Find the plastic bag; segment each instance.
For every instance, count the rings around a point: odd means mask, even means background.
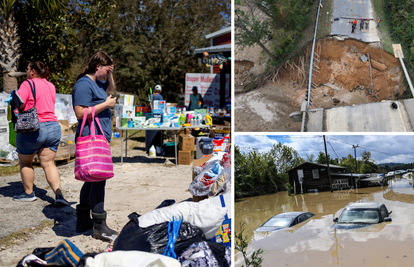
[[[176,220],[174,219],[173,221],[169,222],[168,227],[168,243],[164,251],[163,255],[165,255],[171,257],[175,259],[177,258],[177,256],[174,251],[174,248],[177,237],[179,233],[180,228],[182,221],[180,220]]]
[[[133,218],[124,227],[114,242],[113,251],[124,250],[135,250],[161,254],[163,253],[168,243],[168,226],[169,222],[154,225],[149,227],[144,228],[140,228],[137,218]],[[186,222],[182,222],[175,242],[174,251],[176,255],[180,255],[182,251],[194,243],[204,241],[204,236],[201,229]]]
[[[139,224],[142,227],[147,227],[165,222],[170,222],[173,218],[180,219],[184,222],[190,223],[192,225],[200,228],[204,233],[207,239],[212,239],[219,228],[229,209],[219,205],[215,205],[208,201],[202,201],[200,202],[184,202],[160,209],[156,209],[143,215],[138,218]]]
[[[178,260],[180,261],[182,267],[203,266],[231,267],[231,247],[226,247],[221,244],[214,243],[209,241],[203,241],[205,242],[196,243],[192,245],[183,252],[180,256]]]
[[[231,191],[231,168],[225,168],[222,173],[221,175],[216,181],[210,188],[209,192],[209,196],[215,196],[228,193]],[[224,177],[224,181],[222,181],[223,179],[223,175]]]
[[[216,160],[217,161],[212,161],[208,163],[200,173],[195,177],[193,182],[190,184],[189,189],[190,193],[194,196],[205,196],[209,195],[211,185],[215,183],[220,175],[221,175],[223,169],[221,165],[220,166],[220,161]]]
[[[157,254],[150,253],[139,251],[115,251],[113,252],[105,253],[101,253],[92,257],[87,257],[85,266],[88,267],[111,267],[115,266],[130,267],[146,267],[150,266],[163,267],[182,267],[179,261],[172,258]]]

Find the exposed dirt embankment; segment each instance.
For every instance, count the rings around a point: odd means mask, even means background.
[[[336,85],[340,90],[344,89],[349,91],[362,90],[366,92],[367,102],[376,102],[387,99],[396,99],[401,98],[405,90],[403,83],[403,77],[400,66],[399,60],[392,55],[386,52],[374,44],[370,44],[355,40],[350,39],[343,41],[338,41],[333,38],[327,38],[320,41],[321,45],[320,62],[320,71],[315,78],[311,79],[317,85],[330,83]],[[372,85],[371,85],[370,62],[364,58],[369,56],[371,61]],[[333,92],[334,97],[337,92]],[[345,103],[348,104],[356,104],[354,103]]]

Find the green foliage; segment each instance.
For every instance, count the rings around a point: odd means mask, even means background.
[[[321,164],[327,164],[326,157],[324,152],[320,151],[318,155],[318,157],[316,161],[316,163]],[[329,164],[337,165],[339,164],[339,160],[337,158],[333,159],[331,158],[329,154],[328,153],[328,158]]]
[[[59,93],[70,93],[78,75],[82,71],[91,55],[98,50],[105,50],[115,61],[114,78],[118,92],[127,92],[135,95],[138,103],[147,98],[150,88],[161,83],[164,94],[169,102],[177,102],[177,94],[185,83],[185,72],[209,72],[209,68],[199,65],[193,49],[210,46],[210,42],[205,36],[224,27],[228,27],[230,19],[230,0],[206,0],[202,4],[188,0],[157,1],[153,0],[134,1],[130,0],[76,0],[74,1],[62,1],[67,5],[51,15],[46,11],[40,11],[33,8],[30,1],[17,1],[14,12],[18,25],[21,38],[23,55],[20,60],[20,69],[24,69],[30,61],[37,60],[45,62],[51,69],[50,81],[54,83]]]
[[[414,1],[392,0],[384,0],[383,3],[384,12],[387,16],[387,22],[389,19],[390,27],[390,32],[393,32],[394,43],[401,43],[403,50],[405,59],[412,68],[414,65],[414,50],[412,49],[414,37]],[[384,21],[382,21],[380,27],[385,27],[383,25]]]
[[[70,58],[74,56],[74,49],[71,43],[75,36],[70,31],[68,25],[70,22],[70,16],[65,9],[50,15],[46,12],[38,11],[31,6],[23,5],[19,5],[19,16],[15,16],[18,27],[19,35],[25,37],[21,39],[21,51],[23,55],[20,61],[20,69],[25,69],[29,62],[39,60],[49,66],[51,73],[49,80],[54,84],[59,93],[70,93],[72,85],[67,76],[66,71],[70,66],[71,62]],[[31,18],[29,21],[27,18]]]
[[[241,48],[248,47],[257,44],[270,56],[272,65],[276,65],[289,58],[303,36],[302,32],[308,25],[310,17],[310,13],[314,0],[300,0],[296,1],[284,0],[280,1],[268,0],[246,0],[243,8],[235,7],[235,41]],[[271,45],[270,51],[265,45],[269,39],[271,37]]]
[[[288,175],[286,172],[290,169],[299,165],[304,162],[304,161],[295,150],[279,143],[272,146],[269,152],[260,152],[256,149],[250,149],[247,151],[242,152],[236,144],[235,149],[235,196],[236,198],[274,193],[284,189],[286,184],[288,181]]]
[[[245,226],[244,228],[245,223],[241,224],[240,225],[240,232],[235,235],[236,238],[235,243],[235,249],[241,252],[242,254],[247,267],[260,267],[263,260],[262,256],[260,255],[264,253],[264,251],[265,250],[261,249],[254,251],[250,257],[247,254],[248,240],[248,236],[244,234]],[[244,265],[241,266],[244,267]]]

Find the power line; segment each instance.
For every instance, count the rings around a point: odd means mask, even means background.
[[[331,147],[335,154],[338,159],[339,159],[339,157],[333,148],[330,142],[328,140],[328,143]]]
[[[375,152],[384,154],[393,156],[398,157],[412,159],[414,159],[413,157],[410,157],[398,155],[386,152],[384,152],[368,148],[360,146],[359,147],[366,150]],[[341,140],[330,137],[329,138],[342,143],[352,146],[355,146],[353,145],[348,143]]]

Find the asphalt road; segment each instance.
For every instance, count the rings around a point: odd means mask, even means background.
[[[361,40],[365,42],[379,42],[380,40],[379,34],[376,27],[376,17],[374,17],[374,13],[373,6],[369,0],[350,0],[346,1],[342,0],[334,0],[333,3],[331,21],[333,21],[331,28],[331,35],[344,35]],[[361,18],[368,18],[373,20],[369,21],[369,28],[361,31],[359,23]],[[354,32],[355,33],[351,33],[352,29],[352,25],[351,23],[356,17],[358,24]],[[337,21],[333,20],[336,18],[340,19]]]

